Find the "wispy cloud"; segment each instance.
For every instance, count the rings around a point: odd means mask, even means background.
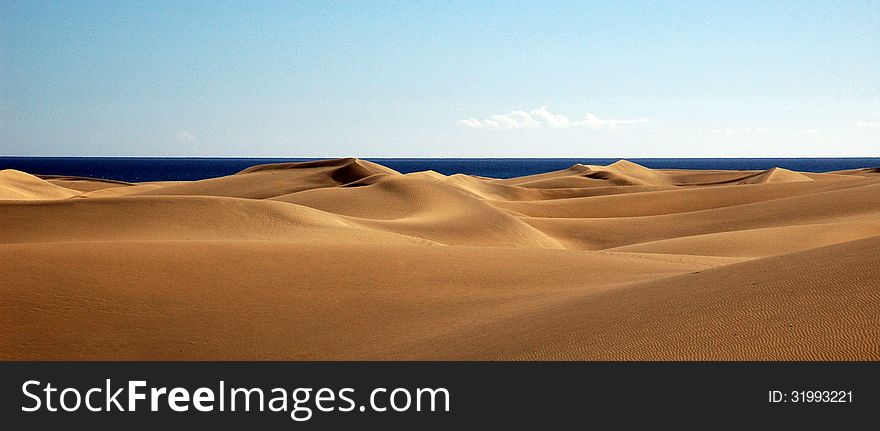
[[[582,120],[572,120],[563,115],[550,112],[546,105],[528,112],[520,110],[511,111],[505,114],[495,114],[482,119],[473,118],[456,121],[458,125],[462,127],[480,129],[531,129],[548,128],[555,129],[564,128],[615,129],[620,126],[629,124],[648,123],[649,119],[602,119],[591,113],[587,113]]]

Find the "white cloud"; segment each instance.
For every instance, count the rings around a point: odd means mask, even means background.
[[[614,119],[610,120],[602,119],[591,113],[587,113],[582,121],[573,121],[564,115],[551,113],[545,105],[529,112],[523,111],[512,111],[506,114],[499,114],[491,115],[481,120],[475,118],[456,121],[459,126],[470,128],[503,129],[518,129],[559,128],[571,128],[578,127],[582,128],[599,129],[605,128],[614,129],[622,125],[641,123],[647,123],[648,119]]]
[[[544,121],[549,127],[553,128],[557,128],[570,127],[572,122],[566,117],[564,115],[551,113],[546,106],[541,106],[543,107],[531,111],[533,115]]]

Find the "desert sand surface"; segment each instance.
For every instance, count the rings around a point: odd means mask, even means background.
[[[233,175],[197,181],[134,183],[76,177],[36,176],[13,170],[0,171],[0,359],[13,360],[880,360],[880,170],[872,168],[826,173],[795,172],[779,168],[762,171],[655,170],[624,160],[605,166],[581,165],[528,177],[501,179],[423,172],[403,174],[371,162],[352,158],[256,166]]]

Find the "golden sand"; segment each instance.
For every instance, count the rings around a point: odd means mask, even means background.
[[[230,176],[191,182],[126,183],[73,177],[39,177],[12,170],[0,171],[0,359],[256,359],[534,359],[880,360],[880,172],[870,169],[818,174],[776,169],[764,171],[652,170],[625,160],[606,166],[577,165],[561,171],[504,180],[430,172],[403,174],[358,158],[258,166]]]

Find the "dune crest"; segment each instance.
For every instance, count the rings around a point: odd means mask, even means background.
[[[311,189],[353,185],[372,177],[391,176],[402,176],[397,172],[374,163],[354,158],[258,165],[228,176],[189,182],[183,182],[141,192],[137,195],[203,195],[258,199],[271,198]]]
[[[355,158],[341,158],[324,160],[256,165],[238,172],[236,175],[258,172],[291,170],[302,169],[322,169],[329,173],[329,175],[341,183],[347,183],[376,174],[401,175],[398,172],[384,166],[364,160]]]
[[[757,184],[777,182],[790,182],[813,181],[813,179],[803,174],[785,169],[783,168],[775,167],[754,175],[747,177],[740,181],[741,184]]]
[[[32,175],[19,171],[10,169],[0,170],[0,200],[42,200],[65,199],[79,194],[78,191],[56,185]]]
[[[615,186],[643,186],[670,187],[676,184],[675,179],[662,172],[648,168],[626,160],[620,160],[605,166],[576,164],[563,170],[504,180],[500,181],[505,184],[516,185],[532,188],[569,188]]]
[[[651,169],[630,161],[622,159],[606,166],[586,166],[598,177],[608,177],[618,182],[630,185],[668,185],[675,182],[665,174]]]

